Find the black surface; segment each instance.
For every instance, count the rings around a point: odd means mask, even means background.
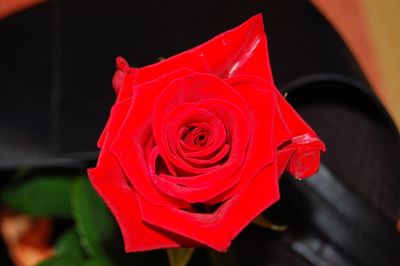
[[[157,61],[160,56],[167,57],[197,45],[222,32],[238,25],[256,13],[263,12],[269,43],[273,70],[277,84],[283,90],[289,90],[316,80],[351,82],[352,87],[366,91],[374,98],[360,70],[343,42],[320,14],[306,1],[293,0],[247,1],[179,1],[172,4],[165,1],[102,1],[54,0],[19,13],[0,21],[1,42],[0,85],[3,94],[0,100],[1,112],[0,135],[0,167],[14,167],[18,165],[47,165],[72,163],[76,160],[93,158],[97,155],[96,141],[104,125],[114,98],[111,82],[116,56],[122,55],[134,66],[140,67]]]
[[[1,36],[0,49],[0,125],[0,165],[6,162],[17,164],[21,158],[43,158],[49,155],[51,148],[50,144],[51,134],[51,110],[50,99],[52,92],[50,81],[51,71],[51,43],[52,31],[50,5],[46,4],[0,21],[0,32]]]
[[[400,204],[399,200],[400,190],[400,139],[398,134],[386,117],[380,106],[375,104],[374,100],[360,90],[355,90],[352,85],[341,82],[332,82],[320,81],[305,85],[289,93],[288,99],[310,125],[316,130],[327,146],[327,152],[322,157],[328,168],[349,187],[371,205],[379,209],[386,218],[394,225],[399,218],[400,210]]]

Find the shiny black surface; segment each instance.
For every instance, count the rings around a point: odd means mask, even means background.
[[[355,62],[344,44],[327,22],[307,1],[197,1],[181,1],[173,4],[163,1],[113,1],[74,1],[54,0],[17,14],[0,21],[0,31],[2,35],[0,73],[0,85],[3,94],[0,100],[1,116],[1,133],[0,166],[63,164],[84,158],[94,158],[97,152],[96,141],[104,125],[114,97],[110,82],[113,74],[115,57],[122,54],[132,65],[140,67],[157,61],[160,56],[167,57],[201,43],[216,35],[241,23],[256,13],[263,12],[270,47],[271,61],[277,85],[284,91],[315,80],[346,80],[369,92],[368,86]]]

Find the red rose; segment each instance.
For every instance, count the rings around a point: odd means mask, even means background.
[[[299,179],[313,174],[318,168],[320,151],[325,147],[313,131],[296,113],[274,87],[267,50],[267,44],[261,15],[257,15],[235,29],[226,32],[199,46],[156,64],[141,68],[131,68],[123,58],[117,58],[117,70],[112,83],[118,96],[105,129],[99,141],[101,151],[96,168],[88,170],[92,184],[110,208],[119,223],[124,238],[126,251],[140,251],[160,248],[208,246],[220,251],[226,251],[232,239],[251,221],[279,198],[278,179],[281,172],[286,168]]]

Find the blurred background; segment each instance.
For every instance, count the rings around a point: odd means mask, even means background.
[[[47,265],[78,265],[81,260],[98,265],[168,265],[165,253],[154,252],[147,255],[121,255],[122,248],[111,254],[99,252],[95,257],[82,242],[102,246],[105,242],[120,243],[118,230],[95,225],[89,213],[102,213],[113,225],[113,219],[87,184],[84,176],[85,168],[94,165],[97,154],[96,141],[104,125],[114,98],[111,86],[115,57],[122,55],[132,66],[141,67],[195,46],[222,32],[238,25],[256,13],[263,13],[275,81],[282,93],[288,93],[287,99],[324,140],[328,151],[322,158],[321,171],[313,178],[300,183],[286,175],[280,180],[282,200],[264,214],[272,223],[289,226],[284,232],[252,226],[242,232],[226,256],[204,250],[196,251],[190,265],[400,265],[400,199],[400,142],[398,129],[400,125],[400,24],[400,2],[395,0],[317,0],[177,1],[173,2],[155,1],[0,0],[0,181],[2,205],[0,228],[2,232],[1,265],[33,265],[54,255],[59,258]],[[87,233],[74,229],[100,227],[91,239]],[[104,239],[98,236],[112,229],[116,233]],[[86,207],[84,201],[86,196],[92,204]]]
[[[395,0],[383,0],[379,1],[369,0],[338,0],[334,1],[318,0],[311,0],[312,4],[316,7],[335,28],[351,50],[375,91],[383,102],[395,121],[399,128],[400,122],[400,63],[400,34],[399,30],[400,20],[397,14],[400,9],[400,3]],[[4,18],[18,12],[44,2],[46,0],[0,0],[0,19]]]
[[[336,29],[353,53],[376,93],[384,103],[398,126],[400,125],[400,67],[399,63],[400,59],[400,30],[398,26],[400,23],[400,18],[396,15],[400,8],[400,2],[393,0],[373,1],[375,0],[352,0],[348,1],[342,0],[333,1],[315,0],[311,1]]]

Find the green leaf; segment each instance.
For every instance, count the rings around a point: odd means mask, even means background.
[[[72,181],[66,177],[54,176],[47,176],[43,177],[37,177],[26,181],[17,186],[9,187],[4,191],[2,192],[1,197],[2,201],[9,207],[15,210],[34,216],[71,217],[72,211],[70,199]]]
[[[237,252],[232,244],[227,253],[221,253],[209,248],[207,248],[207,252],[213,266],[237,266],[239,265],[237,256]]]
[[[90,257],[99,256],[103,256],[106,249],[105,245],[111,240],[116,230],[116,225],[113,218],[105,204],[92,187],[87,177],[79,177],[74,181],[72,191],[72,198],[73,214],[77,230],[82,247]]]
[[[57,241],[55,245],[55,250],[56,256],[76,258],[81,259],[79,258],[84,258],[84,254],[80,244],[80,241],[77,234],[75,230],[71,229],[67,231],[66,231]]]
[[[265,218],[261,215],[257,216],[252,222],[254,224],[265,228],[270,230],[277,231],[286,231],[287,229],[287,225],[278,225],[271,222],[267,219]]]
[[[83,261],[83,262],[82,266],[113,266],[113,265],[109,260],[104,257],[96,257],[98,258],[94,258],[87,260]]]
[[[176,248],[172,249],[167,249],[168,259],[169,257],[169,262],[171,266],[186,266],[187,264],[190,260],[194,251],[194,249],[192,248]]]

